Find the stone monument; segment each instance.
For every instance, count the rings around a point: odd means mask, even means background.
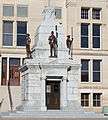
[[[70,60],[69,57],[68,50],[66,46],[66,43],[62,25],[55,21],[55,13],[54,8],[50,7],[46,7],[43,12],[44,16],[44,20],[38,28],[36,32],[35,40],[35,44],[33,48],[34,53],[33,51],[32,55],[33,59],[27,59],[25,60],[25,64],[21,67],[22,77],[22,102],[23,102],[21,107],[18,108],[23,111],[43,111],[51,110],[72,111],[77,111],[81,110],[80,103],[80,101],[78,89],[78,81],[80,78],[80,64],[78,60]],[[57,48],[57,56],[56,58],[52,57],[48,57],[50,56],[50,48],[48,38],[52,30],[53,31],[56,37],[56,31],[58,35],[57,40],[58,47]]]

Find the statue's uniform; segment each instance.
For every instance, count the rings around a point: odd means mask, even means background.
[[[67,48],[69,49],[69,55],[71,51],[72,40],[69,38],[67,38],[66,41]]]
[[[57,57],[56,51],[57,47],[57,40],[55,36],[53,35],[49,36],[49,37],[48,41],[49,39],[50,49],[50,56],[53,56],[53,52],[54,52],[54,56]]]
[[[27,57],[30,58],[31,57],[31,53],[30,46],[31,40],[28,36],[26,39],[27,39],[26,48]]]

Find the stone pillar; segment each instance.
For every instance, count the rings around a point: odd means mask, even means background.
[[[65,106],[66,108],[67,104],[67,79],[68,78],[64,77],[63,77],[62,82],[61,86],[62,84],[61,89],[62,87],[61,92],[62,93],[61,96],[62,96],[61,99],[61,107],[63,110]]]
[[[46,88],[45,90],[46,87],[46,83],[45,85],[46,81],[45,83],[45,77],[42,77],[41,80],[41,111],[46,111],[47,110],[46,103]]]

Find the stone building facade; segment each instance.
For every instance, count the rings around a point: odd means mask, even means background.
[[[107,39],[108,25],[107,21],[108,21],[108,0],[93,0],[95,1],[87,0],[50,0],[50,4],[55,7],[56,19],[59,23],[63,25],[64,29],[65,36],[70,35],[73,37],[73,59],[80,59],[82,65],[80,74],[79,84],[79,88],[81,103],[85,110],[92,111],[101,112],[104,106],[108,106],[108,92],[107,77],[108,79],[107,70],[108,72],[107,61],[108,50],[107,48],[108,44]],[[13,103],[14,110],[20,104],[21,98],[21,90],[20,85],[21,81],[19,72],[18,71],[18,67],[22,65],[23,61],[26,56],[25,51],[25,34],[30,32],[31,41],[31,48],[35,43],[35,33],[38,26],[41,22],[43,18],[41,14],[45,6],[48,6],[48,0],[42,0],[38,1],[34,0],[0,0],[0,41],[1,39],[0,46],[0,50],[1,54],[0,61],[0,68],[1,66],[0,73],[0,99],[5,98],[1,107],[1,111],[6,111],[10,110],[8,92],[7,84],[9,80],[10,80]]]

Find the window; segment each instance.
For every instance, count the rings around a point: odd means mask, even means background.
[[[100,25],[98,24],[93,24],[93,48],[100,48]]]
[[[93,82],[100,82],[100,64],[101,60],[93,60]]]
[[[55,8],[55,13],[56,19],[61,19],[62,17],[62,9],[60,8]]]
[[[3,5],[3,16],[14,16],[14,6],[12,5]]]
[[[93,8],[92,11],[92,18],[95,19],[100,19],[100,13],[101,9],[99,8]]]
[[[3,45],[6,46],[12,46],[13,44],[13,22],[11,21],[3,21]]]
[[[89,8],[81,8],[81,19],[88,19],[88,16]]]
[[[6,85],[7,83],[7,58],[2,58],[2,66],[1,79],[1,85]]]
[[[89,93],[81,93],[81,106],[86,107],[90,106],[89,105]]]
[[[82,23],[81,26],[81,48],[88,48],[88,24]]]
[[[20,63],[20,58],[10,58],[9,61],[9,77],[10,85],[12,86],[16,86],[20,85],[20,73],[19,69]]]
[[[96,107],[100,107],[101,105],[101,93],[93,93],[93,106]]]
[[[20,17],[28,17],[28,6],[24,5],[26,6],[22,5],[18,5],[17,8],[17,16]]]
[[[27,22],[23,22],[19,21],[18,23],[17,21],[17,46],[25,46],[26,45],[26,41],[27,27]]]
[[[89,60],[81,60],[81,82],[88,82],[89,80]]]

